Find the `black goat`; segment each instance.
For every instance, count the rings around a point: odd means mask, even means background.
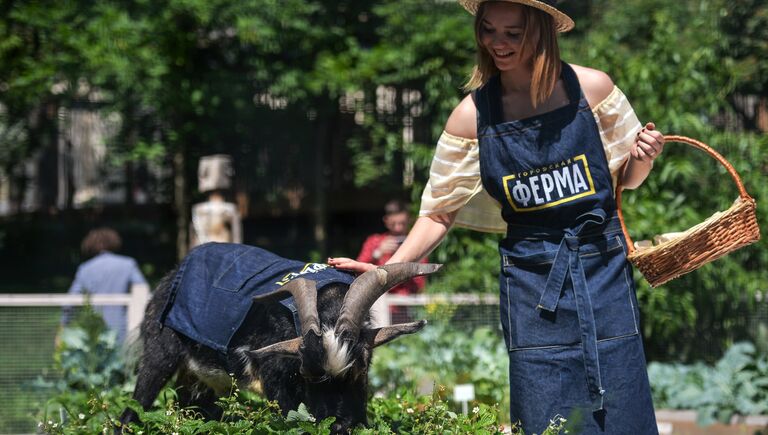
[[[147,307],[140,334],[144,349],[139,360],[137,381],[133,397],[146,410],[152,405],[160,390],[175,374],[178,399],[181,406],[196,406],[205,418],[219,419],[222,411],[214,402],[229,391],[233,376],[238,385],[248,388],[258,386],[268,399],[277,401],[284,414],[304,403],[319,420],[334,415],[333,433],[345,433],[355,426],[366,423],[368,372],[373,349],[404,334],[417,333],[427,322],[421,321],[373,329],[369,327],[369,310],[373,303],[390,288],[400,282],[436,271],[441,265],[403,263],[383,266],[360,275],[350,285],[333,283],[317,289],[314,281],[299,277],[293,279],[272,293],[255,297],[242,324],[234,334],[225,352],[219,352],[162,324],[163,317],[174,296],[173,287],[176,273],[171,273],[160,283]],[[301,336],[297,336],[293,315],[278,302],[293,295],[301,327]],[[128,407],[120,418],[122,423],[139,421],[136,412]]]

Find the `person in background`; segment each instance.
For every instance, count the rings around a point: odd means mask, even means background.
[[[644,181],[664,147],[664,138],[653,123],[642,124],[624,95],[605,72],[561,61],[557,34],[573,29],[575,22],[557,7],[557,0],[458,0],[475,18],[474,32],[478,62],[465,88],[469,93],[453,111],[438,142],[427,185],[422,196],[420,216],[389,263],[419,260],[437,246],[454,224],[478,230],[507,233],[500,243],[500,320],[509,358],[510,416],[527,433],[541,433],[556,416],[566,417],[573,433],[658,435],[642,342],[636,293],[614,196],[615,188],[636,188]],[[364,272],[376,266],[344,258],[334,258],[328,263],[340,269]]]
[[[405,203],[398,200],[392,200],[386,203],[382,220],[387,231],[382,233],[373,234],[367,237],[357,257],[357,261],[377,265],[384,265],[398,249],[407,236],[411,223],[411,216]],[[407,295],[418,293],[425,287],[425,277],[417,277],[411,280],[402,283],[392,288],[389,292],[390,294]],[[410,321],[406,307],[391,306],[390,315],[394,323]],[[373,306],[374,318],[382,320],[380,316],[384,316],[383,307],[378,302]],[[428,260],[424,258],[420,261],[425,264]]]
[[[68,292],[70,294],[124,294],[129,293],[132,285],[139,284],[146,284],[146,280],[138,267],[137,263],[133,258],[116,254],[122,246],[122,241],[118,233],[111,228],[104,227],[91,230],[81,242],[81,251],[84,258],[91,257],[79,266]],[[102,315],[108,328],[117,332],[118,344],[125,339],[127,320],[126,306],[111,306],[99,307],[95,306],[94,310]],[[71,317],[70,310],[65,310],[62,323],[67,324]]]

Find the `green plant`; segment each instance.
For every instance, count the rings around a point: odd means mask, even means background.
[[[224,412],[220,421],[204,421],[195,408],[179,408],[175,391],[170,388],[163,389],[156,402],[157,408],[146,412],[138,403],[128,397],[129,392],[125,387],[125,373],[115,346],[114,333],[109,332],[97,314],[87,307],[76,320],[62,331],[57,353],[58,366],[62,372],[62,379],[54,383],[39,382],[38,387],[48,389],[53,395],[43,411],[39,429],[48,434],[79,434],[108,433],[120,426],[119,416],[127,406],[136,410],[142,422],[123,428],[124,433],[145,434],[155,433],[182,434],[218,433],[223,434],[329,434],[335,419],[330,417],[318,422],[303,404],[283,416],[276,404],[248,391],[242,391],[233,383],[230,394],[217,402]],[[443,397],[447,388],[441,386],[431,395],[417,396],[403,388],[387,397],[374,397],[369,404],[369,427],[355,429],[355,434],[502,434],[498,403],[503,401],[506,389],[506,354],[487,350],[499,347],[499,338],[487,329],[478,329],[471,337],[450,331],[444,326],[432,328],[417,346],[434,346],[448,351],[432,362],[412,364],[441,369],[431,374],[433,381],[472,382],[477,386],[480,403],[475,403],[471,413],[465,414],[457,413]],[[379,369],[380,375],[372,374],[373,383],[395,385],[395,372],[401,368]],[[553,435],[563,432],[564,419],[556,418],[543,434]],[[404,385],[417,385],[416,377],[411,377]],[[522,434],[521,430],[513,426],[511,434]],[[426,371],[410,373],[414,376],[422,376]],[[391,356],[383,356],[382,362],[391,360]]]
[[[694,365],[650,363],[648,369],[656,407],[678,409],[695,409],[698,413],[698,422],[702,425],[712,424],[717,421],[728,423],[734,415],[758,415],[768,412],[768,355],[757,353],[754,344],[744,342],[733,345],[719,361],[713,366],[698,363]]]
[[[137,403],[119,395],[105,394],[94,391],[85,396],[76,393],[77,403],[70,402],[60,417],[46,416],[39,426],[43,432],[54,435],[81,435],[110,432],[120,425],[116,417],[126,404],[138,409],[142,423],[123,427],[124,433],[141,434],[163,433],[168,434],[267,434],[271,433],[292,434],[328,435],[334,420],[333,416],[318,422],[303,405],[283,416],[274,402],[269,402],[254,394],[240,391],[234,385],[232,394],[218,402],[225,412],[220,421],[204,421],[194,409],[177,407],[173,390],[166,389],[160,397],[161,407],[157,410],[146,412],[140,410]],[[467,415],[454,412],[441,397],[442,388],[430,396],[417,396],[407,393],[400,396],[385,398],[374,398],[369,404],[369,427],[353,429],[353,434],[361,435],[384,434],[477,434],[490,435],[504,433],[505,429],[499,420],[497,407],[478,404]],[[565,432],[565,419],[556,416],[541,435],[554,435]],[[520,429],[513,425],[508,433],[519,435],[525,435]]]
[[[489,405],[499,404],[505,417],[508,409],[508,357],[500,336],[484,326],[469,333],[456,329],[449,324],[431,323],[421,332],[398,340],[376,350],[370,372],[371,389],[386,394],[392,394],[399,390],[423,390],[434,385],[443,385],[449,393],[455,385],[470,383],[475,387],[477,402]]]
[[[444,264],[443,270],[429,279],[427,291],[437,293],[498,293],[499,258],[497,244],[500,236],[481,233],[465,229],[455,229],[447,234],[445,239],[430,256],[430,261]]]
[[[50,426],[55,423],[49,419],[48,414],[59,412],[57,427],[70,420],[75,423],[84,421],[84,416],[99,413],[105,413],[107,409],[106,402],[119,400],[129,378],[119,346],[116,332],[108,329],[101,315],[94,311],[90,304],[86,303],[77,313],[72,321],[59,332],[54,357],[54,376],[40,376],[30,385],[36,392],[51,397],[47,404],[42,406],[43,421],[51,421]],[[90,426],[91,434],[95,428]],[[106,421],[113,420],[107,417]]]
[[[456,413],[441,397],[445,390],[442,386],[436,390],[431,396],[423,396],[417,397],[407,393],[390,398],[373,399],[369,411],[369,419],[370,427],[355,433],[362,434],[396,433],[403,434],[493,434],[502,433],[504,427],[499,424],[497,407],[480,404],[476,406],[467,414]]]
[[[124,385],[128,378],[124,361],[124,355],[121,354],[116,332],[108,329],[100,314],[94,311],[91,305],[86,303],[70,324],[62,328],[58,336],[54,357],[55,369],[61,376],[56,379],[48,382],[40,376],[34,385],[39,388],[47,388],[60,393],[76,391],[105,390]]]

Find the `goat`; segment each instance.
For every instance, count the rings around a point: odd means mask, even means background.
[[[257,385],[268,399],[277,402],[284,414],[304,403],[318,420],[333,415],[336,419],[331,429],[335,433],[346,433],[356,425],[367,425],[368,373],[373,349],[402,335],[417,332],[426,324],[425,320],[376,328],[370,328],[369,311],[373,303],[391,287],[413,277],[433,273],[442,266],[435,264],[401,263],[382,266],[362,274],[347,283],[333,283],[317,288],[316,282],[298,274],[291,275],[274,291],[254,297],[240,326],[232,336],[224,353],[202,343],[206,337],[191,338],[163,324],[164,317],[175,298],[174,293],[179,274],[178,269],[168,274],[160,283],[147,307],[140,331],[143,350],[139,360],[137,378],[133,398],[146,410],[151,406],[162,388],[175,374],[179,406],[196,406],[205,419],[219,419],[223,412],[214,402],[229,391],[233,376],[238,385],[247,388]],[[293,295],[301,331],[295,327],[293,315],[278,302]],[[127,407],[120,419],[123,424],[139,421],[137,412]],[[216,244],[221,252],[223,244]]]

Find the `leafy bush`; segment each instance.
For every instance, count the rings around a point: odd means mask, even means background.
[[[448,324],[429,324],[421,333],[404,337],[383,347],[377,348],[370,372],[370,380],[371,390],[391,395],[399,389],[414,390],[422,390],[437,385],[445,386],[450,393],[456,384],[474,384],[477,402],[488,404],[500,404],[504,416],[508,419],[508,357],[501,338],[489,328],[479,328],[470,333],[453,329]]]
[[[498,292],[499,257],[497,248],[499,236],[490,234],[485,234],[465,229],[457,228],[451,230],[443,241],[430,256],[430,261],[444,264],[443,270],[438,274],[430,277],[427,288],[428,292],[443,293]]]
[[[137,402],[108,393],[103,394],[93,391],[87,399],[81,397],[79,403],[65,407],[65,418],[46,418],[40,424],[40,429],[49,434],[80,434],[109,433],[120,424],[117,417],[127,403],[138,411],[143,424],[132,424],[123,429],[125,433],[144,434],[158,433],[175,434],[217,433],[224,434],[262,434],[271,433],[294,434],[329,434],[334,418],[330,417],[318,422],[303,405],[283,416],[274,402],[269,402],[253,394],[234,389],[232,395],[220,400],[219,404],[225,411],[221,421],[204,421],[194,409],[177,407],[173,390],[166,389],[160,398],[162,403],[160,409],[148,412],[141,411]],[[467,415],[452,412],[437,392],[431,396],[419,396],[408,395],[391,398],[374,398],[369,405],[369,428],[356,428],[352,433],[361,435],[398,433],[403,434],[502,434],[504,429],[499,422],[497,408],[479,404]],[[565,421],[557,418],[548,428],[546,434],[556,434],[561,432]],[[513,427],[511,434],[523,434]]]
[[[303,405],[283,416],[276,404],[253,393],[239,390],[233,382],[231,394],[218,401],[224,412],[220,421],[205,421],[194,408],[180,408],[173,389],[165,388],[158,397],[155,410],[145,412],[138,403],[128,397],[127,378],[115,341],[115,333],[108,331],[96,312],[86,308],[76,321],[62,331],[56,357],[63,379],[52,383],[39,380],[38,387],[49,389],[53,397],[43,412],[39,430],[51,434],[77,434],[110,433],[120,425],[119,416],[127,405],[137,411],[142,423],[123,428],[125,433],[146,434],[156,433],[177,434],[217,433],[224,434],[329,434],[334,418],[317,421]],[[500,339],[487,329],[479,329],[471,336],[451,332],[443,326],[429,328],[417,346],[430,346],[429,354],[434,354],[432,348],[448,350],[432,362],[413,364],[440,368],[430,375],[433,382],[447,380],[453,383],[473,382],[477,387],[479,399],[495,405],[477,403],[468,415],[455,412],[444,399],[445,387],[440,387],[431,395],[417,396],[400,387],[401,394],[373,398],[369,404],[369,427],[355,429],[354,434],[503,434],[498,404],[506,391],[506,354],[491,351],[500,347]],[[372,383],[393,391],[395,385],[410,387],[417,385],[416,378],[427,372],[413,372],[414,377],[399,382],[393,377],[403,369],[386,369],[392,362],[391,345],[380,349],[382,368],[373,368]],[[565,420],[557,417],[541,435],[554,435],[564,431]],[[523,434],[522,430],[514,426],[509,430],[514,434]],[[415,355],[409,351],[402,354]]]
[[[60,415],[57,426],[69,420],[70,416],[75,415],[74,420],[80,420],[80,415],[85,415],[81,409],[89,409],[89,415],[97,412],[96,403],[91,399],[97,395],[105,400],[118,400],[129,383],[129,377],[117,338],[117,333],[109,329],[100,314],[94,311],[92,306],[86,303],[77,313],[72,321],[59,332],[54,356],[54,376],[40,376],[30,385],[34,390],[52,398],[42,411],[44,415],[58,410]]]
[[[648,370],[653,392],[655,405],[659,408],[684,409],[694,409],[698,411],[698,421],[700,425],[712,424],[717,421],[728,423],[734,415],[758,415],[768,413],[768,355],[756,353],[754,345],[744,342],[733,345],[713,367],[700,363],[691,365],[675,364],[649,363]]]
[[[54,356],[55,368],[60,375],[55,381],[46,381],[41,376],[35,384],[37,388],[47,388],[59,393],[78,391],[85,392],[92,390],[107,390],[113,387],[124,386],[128,379],[120,344],[117,341],[117,332],[108,329],[101,315],[94,311],[91,305],[86,303],[78,312],[74,320],[60,331]]]

